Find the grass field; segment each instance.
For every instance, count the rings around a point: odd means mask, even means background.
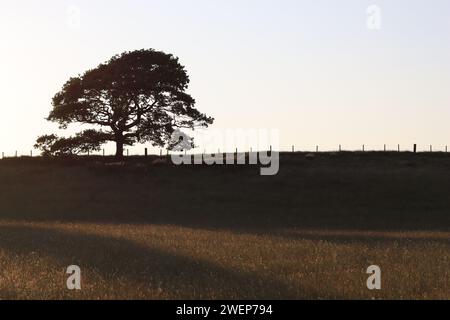
[[[176,167],[168,165],[154,166],[145,158],[130,158],[124,168],[102,166],[89,159],[73,161],[50,161],[42,159],[0,159],[0,299],[15,299],[264,299],[450,299],[450,156],[445,154],[371,153],[316,154],[312,160],[298,154],[282,154],[280,173],[274,177],[260,177],[258,166]],[[66,290],[66,267],[75,264],[82,268],[82,291]],[[382,291],[368,291],[366,268],[375,264],[382,268]]]

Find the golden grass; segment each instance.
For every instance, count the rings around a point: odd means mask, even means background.
[[[0,298],[7,299],[295,299],[450,299],[450,233],[433,231],[407,232],[389,232],[339,231],[286,229],[264,233],[255,233],[144,224],[112,224],[90,223],[22,222],[2,220],[0,224]],[[66,289],[66,267],[74,263],[82,268],[82,290],[75,292]],[[366,268],[374,263],[382,268],[382,291],[369,291],[366,286]]]

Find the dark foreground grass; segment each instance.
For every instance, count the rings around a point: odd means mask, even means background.
[[[45,161],[41,159],[11,159],[0,161],[0,298],[13,299],[23,298],[52,299],[74,298],[91,299],[125,298],[152,299],[192,298],[211,299],[221,298],[306,299],[392,298],[397,299],[450,299],[450,158],[445,154],[426,155],[373,153],[359,154],[318,154],[310,160],[303,154],[283,154],[279,176],[262,178],[257,167],[245,166],[191,167],[153,166],[150,159],[132,159],[122,168],[104,166],[87,159],[75,161]],[[78,264],[83,272],[83,290],[75,293],[65,289],[65,267]],[[368,291],[366,269],[374,263],[383,270],[383,286],[380,292]]]

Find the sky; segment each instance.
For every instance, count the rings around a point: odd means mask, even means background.
[[[450,143],[450,1],[446,0],[230,0],[89,0],[53,0],[31,1],[18,0],[0,2],[0,152],[29,154],[37,136],[49,133],[69,134],[79,129],[76,125],[66,133],[59,131],[58,126],[45,120],[51,108],[51,99],[68,79],[96,66],[121,52],[145,48],[152,48],[174,54],[187,69],[191,82],[188,92],[197,100],[197,109],[217,119],[211,130],[240,129],[273,129],[279,131],[279,149],[289,150],[293,144],[297,150],[313,150],[317,144],[323,150],[336,150],[340,143],[344,149],[357,150],[365,143],[367,149],[397,148],[397,143],[406,149],[417,143],[421,149],[428,149],[431,143],[438,151]],[[143,152],[143,145],[131,149],[132,154]],[[210,150],[218,147],[212,144],[198,147]],[[106,151],[113,151],[112,145]]]

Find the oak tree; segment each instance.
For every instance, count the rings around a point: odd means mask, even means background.
[[[195,100],[187,92],[189,80],[185,67],[180,64],[179,59],[170,54],[150,49],[123,53],[113,57],[107,62],[77,77],[71,78],[53,98],[53,108],[47,119],[59,124],[60,128],[64,129],[73,123],[92,125],[97,131],[97,135],[90,131],[90,136],[98,139],[99,144],[112,140],[116,145],[116,157],[123,157],[124,146],[148,142],[161,147],[168,145],[175,130],[205,127],[213,123],[214,119],[200,112],[195,106]]]

